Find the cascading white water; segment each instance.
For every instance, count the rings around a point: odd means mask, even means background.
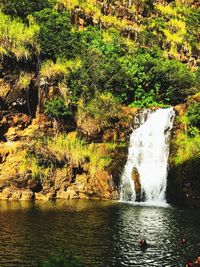
[[[167,173],[169,150],[169,144],[171,132],[175,115],[173,108],[169,108],[165,109],[159,109],[154,112],[150,112],[142,114],[142,118],[146,115],[146,121],[138,128],[133,131],[130,137],[130,143],[127,162],[125,166],[121,181],[121,194],[120,199],[123,201],[130,201],[134,202],[136,199],[135,183],[132,179],[133,170],[137,170],[141,185],[141,195],[145,202],[155,205],[166,202],[165,196],[167,181]]]

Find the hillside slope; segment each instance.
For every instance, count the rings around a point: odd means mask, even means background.
[[[138,109],[148,107],[163,107],[171,105],[184,105],[186,98],[199,92],[200,36],[199,28],[200,18],[200,10],[199,1],[160,1],[145,0],[139,1],[52,0],[34,1],[2,0],[0,6],[0,176],[1,199],[19,199],[79,198],[118,198],[119,179],[126,157],[129,136],[134,116],[136,116]],[[195,136],[199,137],[199,125],[196,125]]]

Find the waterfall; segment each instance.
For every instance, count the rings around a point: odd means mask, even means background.
[[[166,203],[165,196],[167,181],[168,158],[169,154],[169,147],[171,131],[175,115],[173,108],[168,108],[166,109],[158,109],[154,112],[147,110],[140,114],[140,119],[141,123],[138,129],[134,129],[130,137],[130,143],[127,162],[125,166],[121,181],[121,190],[120,199],[123,201],[129,201],[133,202],[138,201],[143,201],[150,204]],[[146,120],[144,123],[144,116]]]

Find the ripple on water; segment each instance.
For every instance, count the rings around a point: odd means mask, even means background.
[[[199,242],[200,232],[199,222],[200,220],[200,214],[194,210],[180,209],[168,207],[156,207],[132,205],[124,203],[99,201],[60,201],[56,202],[43,202],[20,204],[4,202],[0,202],[0,227],[1,231],[0,240],[0,267],[21,267],[32,266],[35,260],[44,258],[51,252],[55,253],[60,248],[64,248],[71,251],[82,259],[86,266],[91,267],[114,267],[128,266],[149,267],[153,266],[157,267],[164,266],[168,267],[177,266],[177,261],[184,262],[190,258],[194,259],[199,252],[196,244]],[[145,237],[150,247],[144,252],[139,249],[138,241]],[[181,237],[185,237],[189,240],[187,246],[180,246],[179,241]]]

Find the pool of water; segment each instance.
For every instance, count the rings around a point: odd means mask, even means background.
[[[183,263],[189,259],[194,259],[200,252],[200,247],[197,245],[200,241],[200,211],[193,209],[183,209],[172,207],[158,207],[138,206],[126,203],[103,201],[75,201],[39,202],[14,202],[0,201],[0,267],[31,267],[35,261],[45,258],[50,253],[55,253],[61,249],[65,249],[80,257],[85,266],[92,267],[111,267],[132,266],[151,267],[155,266],[160,267],[165,267],[181,266],[177,263]],[[150,245],[148,249],[144,252],[141,251],[137,242],[144,237]],[[188,239],[187,245],[181,245],[179,240],[184,237]]]

